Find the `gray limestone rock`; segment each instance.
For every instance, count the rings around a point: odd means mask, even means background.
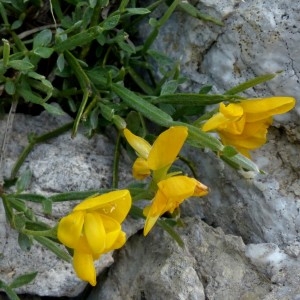
[[[179,247],[173,239],[161,230],[155,229],[145,238],[138,236],[132,237],[118,254],[116,258],[118,263],[110,268],[107,278],[91,293],[88,300],[100,300],[113,299],[117,300],[134,299],[193,299],[197,300],[212,299],[219,300],[240,299],[261,299],[270,292],[271,282],[265,275],[257,271],[245,254],[245,246],[241,238],[233,235],[225,235],[220,228],[214,229],[196,217],[184,219],[184,227],[176,229],[186,244],[183,248]]]

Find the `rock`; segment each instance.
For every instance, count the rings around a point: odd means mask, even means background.
[[[26,160],[20,171],[30,169],[32,173],[32,181],[28,192],[47,196],[62,192],[73,191],[94,190],[111,187],[111,179],[113,144],[104,136],[98,135],[90,140],[86,138],[82,132],[78,133],[75,139],[71,139],[69,132],[35,147]],[[76,296],[86,287],[86,283],[77,278],[71,265],[59,259],[48,250],[35,243],[29,252],[22,251],[17,243],[18,237],[17,232],[10,228],[6,223],[4,212],[1,201],[0,216],[0,245],[1,259],[0,266],[1,270],[0,279],[8,283],[18,276],[30,272],[39,271],[34,282],[18,289],[18,293],[24,293],[45,296]],[[21,151],[27,144],[27,134],[32,133],[39,135],[61,126],[72,120],[66,116],[58,118],[51,116],[45,112],[35,117],[18,114],[15,117],[13,132],[9,142],[5,164],[5,177],[9,176],[13,165]],[[75,203],[53,203],[53,214],[48,218],[38,215],[41,220],[54,225],[58,219],[70,211]],[[102,256],[96,264],[99,273],[113,263],[113,258],[111,253]],[[121,163],[120,179],[123,184],[131,180],[131,171],[127,164]],[[140,222],[132,220],[125,223],[125,231],[130,235],[135,233],[141,226]],[[0,132],[4,132],[5,119],[0,124]]]
[[[117,300],[130,299],[193,299],[197,300],[206,299],[261,299],[268,294],[272,284],[265,275],[257,271],[245,255],[245,246],[241,238],[233,235],[225,235],[220,228],[214,229],[196,217],[184,219],[184,227],[176,229],[186,244],[183,248],[179,247],[174,240],[164,232],[156,227],[146,238],[137,235],[130,238],[124,248],[117,254],[116,259],[118,263],[112,266],[106,278],[92,292],[87,300],[100,300],[113,299]]]

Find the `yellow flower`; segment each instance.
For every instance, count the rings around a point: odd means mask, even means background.
[[[181,175],[179,176],[175,176],[162,180],[157,184],[158,190],[155,196],[150,205],[144,208],[144,215],[147,216],[144,228],[144,235],[146,236],[155,224],[158,218],[162,215],[167,212],[173,213],[174,210],[187,198],[193,196],[205,196],[208,192],[208,188],[194,178],[190,178],[186,176]]]
[[[143,179],[150,175],[153,170],[153,176],[157,182],[166,175],[167,171],[175,160],[185,141],[188,135],[188,131],[187,127],[181,126],[170,127],[170,128],[159,135],[152,146],[147,141],[140,137],[135,135],[125,128],[124,131],[124,135],[128,142],[134,149],[139,157],[138,157],[133,166],[133,176],[137,179]]]
[[[243,101],[239,103],[231,103],[227,105],[220,103],[219,112],[213,116],[203,125],[202,130],[205,131],[217,131],[224,145],[232,145],[240,152],[246,156],[250,157],[249,151],[257,148],[263,145],[266,141],[268,127],[272,124],[272,116],[285,113],[292,109],[295,105],[295,99],[291,97],[272,97],[253,100],[251,99]]]
[[[131,205],[131,197],[128,190],[120,190],[107,193],[96,197],[88,198],[76,206],[70,214],[62,218],[58,225],[57,236],[60,242],[69,248],[74,249],[73,262],[74,269],[78,277],[94,286],[96,285],[96,272],[93,261],[99,258],[101,254],[117,249],[123,246],[126,240],[126,234],[122,231],[121,224],[129,212]]]

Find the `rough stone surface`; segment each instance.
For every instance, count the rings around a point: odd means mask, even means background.
[[[27,158],[20,172],[26,169],[30,169],[32,173],[32,181],[28,192],[41,194],[46,196],[61,192],[73,191],[94,190],[111,187],[111,176],[113,145],[107,138],[101,135],[89,140],[80,132],[75,139],[71,139],[69,132],[43,144],[37,145]],[[76,296],[86,287],[86,283],[79,280],[76,276],[71,265],[62,261],[49,251],[35,243],[30,252],[23,252],[18,245],[17,238],[17,233],[6,224],[5,216],[1,201],[0,216],[0,251],[1,255],[0,268],[0,279],[9,282],[19,275],[35,271],[39,272],[34,282],[19,289],[20,293],[25,293],[49,296]],[[70,121],[69,117],[57,118],[44,113],[36,117],[21,115],[16,115],[12,134],[9,144],[5,161],[5,177],[9,176],[12,166],[23,148],[27,143],[27,135],[32,132],[38,135],[56,128]],[[70,211],[74,203],[53,204],[53,215],[48,219],[40,215],[41,220],[53,225],[63,215]],[[114,262],[111,254],[105,254],[96,264],[98,273]],[[131,180],[130,169],[126,165],[121,164],[120,178],[124,184]],[[142,226],[138,222],[131,220],[125,224],[125,229],[129,236]],[[0,132],[4,132],[5,119],[0,124]]]
[[[233,235],[225,235],[220,228],[214,229],[203,222],[198,218],[184,218],[185,226],[177,230],[185,243],[184,248],[180,248],[165,232],[158,230],[152,232],[145,238],[138,236],[133,236],[118,254],[117,258],[118,264],[111,267],[107,277],[91,294],[87,300],[100,300],[113,299],[117,300],[132,299],[172,299],[176,300],[191,299],[199,300],[210,299],[261,299],[268,294],[272,284],[266,275],[257,271],[245,254],[245,246],[241,238]]]

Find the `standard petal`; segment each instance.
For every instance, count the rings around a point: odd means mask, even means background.
[[[243,108],[245,112],[246,116],[247,122],[254,122],[259,121],[278,114],[282,114],[287,112],[291,110],[295,105],[296,101],[293,97],[269,97],[271,98],[266,98],[251,100],[246,100],[241,102],[240,104]]]
[[[106,234],[102,219],[100,214],[95,212],[90,212],[92,213],[86,213],[84,223],[84,234],[87,240],[88,244],[91,249],[92,253],[100,253],[104,251],[105,250],[105,246]]]
[[[84,212],[80,211],[76,212],[73,212],[70,214],[62,218],[59,222],[57,232],[57,237],[61,243],[65,245],[70,248],[76,248],[79,242],[83,227],[84,219]]]
[[[150,151],[151,149],[151,145],[144,139],[131,133],[126,127],[123,132],[124,132],[124,135],[127,141],[131,146],[137,153],[141,158],[147,159]]]
[[[92,254],[82,253],[78,251],[74,250],[73,261],[73,266],[76,273],[79,278],[90,283],[93,286],[97,285],[96,284],[96,272],[93,261],[93,257]]]
[[[129,190],[117,190],[119,191],[114,191],[98,196],[92,198],[88,198],[75,207],[73,211],[82,210],[86,210],[91,211],[96,210],[103,214],[108,215],[116,219],[120,223],[124,220],[128,213],[131,207],[131,196]]]
[[[187,127],[181,126],[174,126],[165,131],[158,136],[153,145],[148,157],[148,165],[151,170],[157,170],[162,168],[171,164],[175,161],[177,156],[183,145],[188,135],[188,131]]]

